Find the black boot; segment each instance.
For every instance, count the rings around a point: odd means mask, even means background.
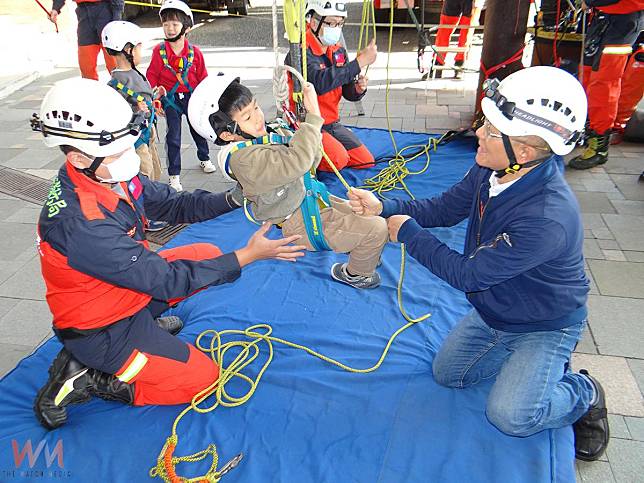
[[[88,390],[93,395],[103,399],[116,401],[131,405],[134,401],[134,385],[125,383],[118,379],[116,376],[93,369],[90,369],[89,373],[91,377],[91,381]]]
[[[88,402],[92,398],[88,391],[90,376],[88,372],[88,368],[75,359],[70,352],[63,348],[56,357],[49,369],[49,378],[45,385],[40,389],[34,403],[34,410],[37,418],[42,425],[48,429],[54,429],[63,425],[67,419],[65,405]]]
[[[610,436],[605,397],[605,393],[600,383],[594,378],[589,375],[587,371],[582,369],[580,373],[590,380],[596,391],[596,401],[582,417],[578,421],[573,424],[573,428],[575,437],[575,454],[576,458],[584,461],[595,461],[600,458],[606,449]]]
[[[158,326],[172,335],[177,335],[182,329],[184,324],[180,318],[176,316],[167,316],[163,317],[159,317],[155,319]]]
[[[455,66],[454,73],[455,71],[454,78],[459,79],[461,78],[462,72],[462,68],[464,64],[464,60],[456,60],[455,62]]]
[[[569,162],[569,166],[572,168],[581,170],[590,168],[607,163],[610,134],[610,131],[607,131],[603,134],[599,134],[591,130],[588,135],[586,141],[586,148],[582,154]]]

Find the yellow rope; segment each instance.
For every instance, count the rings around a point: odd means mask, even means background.
[[[252,397],[263,375],[272,361],[274,353],[273,343],[278,343],[307,353],[348,372],[363,374],[374,372],[382,365],[395,339],[404,331],[415,324],[423,321],[430,317],[430,313],[414,318],[407,314],[403,306],[402,294],[405,269],[405,247],[401,244],[401,260],[400,275],[397,286],[397,298],[400,312],[408,322],[395,331],[389,338],[377,362],[369,368],[354,368],[318,352],[306,346],[272,335],[272,327],[267,324],[255,324],[243,330],[206,330],[197,337],[195,344],[200,350],[208,354],[221,370],[218,380],[194,396],[191,402],[176,418],[172,426],[172,434],[166,441],[157,459],[157,464],[149,471],[150,477],[158,477],[167,482],[218,482],[223,475],[222,470],[217,470],[219,459],[215,444],[211,444],[205,449],[191,455],[177,457],[172,454],[179,442],[177,427],[182,418],[191,411],[203,414],[213,411],[219,406],[234,407],[244,404]],[[183,462],[195,462],[203,460],[209,456],[213,459],[209,469],[204,475],[193,478],[180,477],[176,473],[176,465]],[[256,377],[252,378],[241,372],[257,359],[260,353],[259,343],[266,343],[268,356]],[[239,379],[248,384],[248,391],[240,396],[233,396],[226,391],[226,384],[235,378]],[[238,352],[230,363],[225,365],[226,353],[233,349]],[[239,335],[245,339],[223,342],[222,338]],[[214,400],[210,406],[201,406],[207,398],[214,395]]]
[[[410,145],[399,150],[391,126],[389,107],[390,79],[390,62],[393,34],[393,28],[394,2],[391,2],[386,70],[385,110],[386,112],[387,128],[395,154],[393,158],[389,160],[388,166],[384,168],[376,175],[365,180],[361,188],[370,190],[382,198],[386,198],[383,193],[394,190],[404,190],[411,199],[415,199],[404,180],[407,176],[423,174],[428,169],[430,162],[430,151],[435,151],[442,139],[429,138],[428,143],[424,145]],[[408,163],[423,155],[426,155],[426,161],[423,167],[417,171],[413,171],[406,167]],[[413,149],[419,151],[410,157],[406,157],[404,153]]]

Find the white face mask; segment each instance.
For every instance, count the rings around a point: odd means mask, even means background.
[[[342,27],[330,27],[325,25],[320,39],[323,44],[330,46],[337,44],[340,40],[342,32]]]
[[[113,183],[130,180],[138,174],[140,170],[140,159],[134,148],[130,148],[115,160],[108,164],[103,164],[110,174],[110,178],[105,179],[98,176],[97,177],[101,182]]]

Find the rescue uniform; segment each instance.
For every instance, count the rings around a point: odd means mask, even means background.
[[[76,13],[78,21],[77,33],[78,47],[78,61],[82,77],[91,79],[98,80],[97,63],[98,52],[102,49],[106,67],[111,72],[116,66],[116,61],[105,50],[101,44],[101,33],[106,24],[115,20],[120,20],[124,6],[124,0],[74,0],[77,4]],[[60,12],[64,5],[66,0],[53,0],[52,9]]]
[[[302,239],[298,241],[311,251],[316,250],[308,237],[301,208],[306,193],[303,176],[318,164],[320,158],[319,149],[323,119],[308,112],[306,119],[290,140],[288,146],[283,144],[257,144],[233,151],[237,143],[231,143],[221,148],[219,155],[227,159],[230,169],[241,186],[244,196],[250,203],[254,217],[259,221],[266,221],[281,225],[283,236],[301,235]],[[369,276],[374,273],[388,236],[386,224],[381,217],[362,217],[354,214],[346,200],[330,196],[330,206],[319,207],[323,236],[329,248],[338,253],[349,253],[348,269],[353,275]]]
[[[439,23],[443,25],[465,26],[469,26],[471,22],[472,8],[473,0],[444,0]],[[439,28],[436,36],[435,43],[435,47],[447,47],[450,42],[450,38],[455,28]],[[459,31],[458,47],[465,47],[468,41],[469,29],[464,28]],[[443,66],[445,63],[446,54],[442,53],[436,53],[436,63]],[[461,63],[465,61],[465,53],[459,51],[455,57],[455,61]]]
[[[632,47],[644,27],[644,0],[589,0],[585,3],[594,9],[594,15],[588,27],[584,60],[584,86],[588,100],[588,116],[590,129],[602,136],[613,127],[617,117],[619,99],[626,66],[630,55],[633,51]]]
[[[40,216],[38,226],[38,245],[48,304],[53,315],[54,331],[74,357],[84,365],[117,376],[122,382],[134,384],[134,405],[187,403],[194,395],[217,379],[220,370],[206,355],[157,326],[153,319],[174,303],[205,287],[234,281],[240,274],[240,266],[234,253],[224,254],[214,245],[201,243],[166,250],[158,254],[149,249],[144,232],[148,218],[175,223],[191,223],[213,218],[233,209],[225,193],[213,194],[199,190],[192,193],[177,193],[167,186],[138,175],[128,182],[118,183],[113,191],[87,177],[67,162],[58,172]]]
[[[155,181],[159,181],[161,174],[161,166],[155,140],[156,136],[156,115],[155,108],[153,104],[153,93],[152,88],[146,78],[133,69],[125,71],[116,69],[112,71],[112,81],[108,84],[117,90],[128,102],[131,105],[134,112],[138,112],[140,108],[137,96],[141,96],[146,104],[148,109],[148,127],[140,136],[135,145],[136,151],[141,160],[140,173]],[[128,93],[129,89],[133,93]]]
[[[206,140],[197,133],[191,126],[187,117],[188,103],[192,92],[197,85],[208,75],[203,55],[199,48],[189,43],[186,38],[182,52],[178,55],[174,53],[169,42],[165,41],[154,48],[146,75],[152,87],[163,86],[168,93],[167,97],[162,99],[167,124],[166,143],[166,148],[168,163],[168,172],[170,176],[180,175],[181,169],[181,142],[182,116],[186,115],[191,135],[197,146],[197,156],[200,161],[209,161],[209,148]],[[163,58],[167,58],[167,64]]]
[[[318,102],[324,122],[322,129],[322,141],[324,150],[337,168],[342,169],[346,167],[361,168],[372,167],[375,163],[373,156],[353,132],[339,123],[339,104],[342,97],[352,102],[360,100],[364,96],[365,92],[357,94],[355,79],[360,73],[360,67],[357,60],[349,61],[346,49],[339,44],[331,46],[323,46],[307,24],[307,73],[308,81],[312,83],[318,95]],[[324,159],[319,166],[320,171],[332,171]],[[292,95],[293,87],[292,80],[289,73],[289,88]],[[285,64],[290,65],[290,53],[286,55]],[[291,110],[296,111],[291,94]]]
[[[497,377],[488,398],[486,412],[488,419],[503,432],[517,436],[528,436],[544,429],[561,427],[575,422],[588,411],[594,390],[588,379],[568,370],[569,359],[586,323],[588,282],[584,272],[583,248],[583,230],[577,201],[556,165],[554,156],[508,186],[496,183],[495,173],[475,164],[461,181],[436,198],[412,201],[384,200],[381,217],[403,214],[413,217],[401,226],[397,238],[406,245],[408,253],[435,274],[454,287],[464,292],[474,309],[457,324],[438,351],[433,364],[433,371],[437,382],[450,387],[466,387],[491,377]],[[468,223],[463,254],[451,249],[424,228],[455,225],[466,219]]]
[[[613,131],[624,133],[627,124],[636,108],[644,93],[644,32],[641,32],[638,39],[633,46],[633,52],[630,56],[623,75],[616,116],[613,126]]]

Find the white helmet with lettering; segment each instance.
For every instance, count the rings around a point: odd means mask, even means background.
[[[577,79],[561,69],[545,66],[534,66],[513,73],[500,82],[495,79],[486,81],[483,90],[484,97],[481,103],[483,113],[490,123],[506,136],[524,136],[531,135],[540,137],[548,144],[554,153],[564,155],[572,151],[583,133],[587,112],[587,99],[583,88]]]
[[[59,81],[49,90],[42,102],[39,115],[34,114],[31,120],[32,129],[43,133],[45,144],[49,147],[68,145],[75,148],[90,156],[105,157],[115,155],[133,147],[145,123],[144,115],[133,115],[132,109],[125,99],[115,90],[103,83],[93,80],[78,77]]]

